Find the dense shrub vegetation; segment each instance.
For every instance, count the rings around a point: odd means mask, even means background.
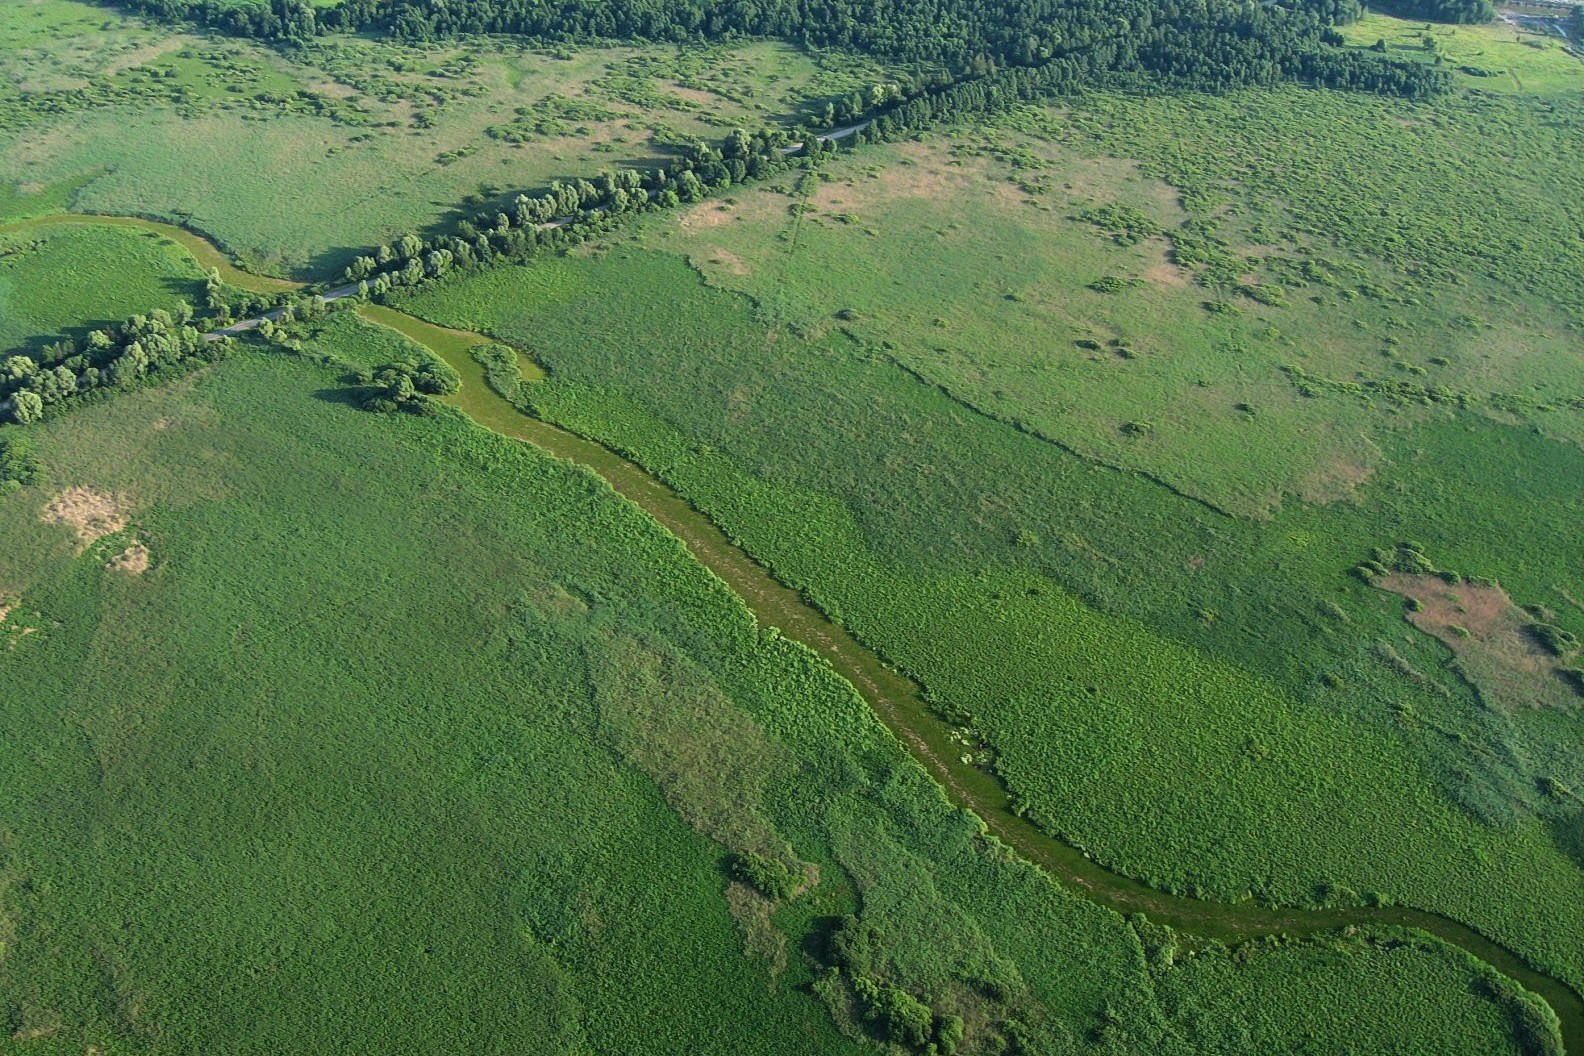
[[[1495,7],[1490,0],[1390,0],[1377,5],[1381,10],[1406,19],[1426,19],[1439,22],[1458,24],[1490,22],[1495,16]]]
[[[182,304],[174,314],[161,309],[134,316],[118,326],[90,332],[83,340],[64,339],[47,345],[39,356],[15,354],[0,362],[0,410],[11,420],[25,425],[43,418],[48,410],[88,396],[136,387],[152,376],[167,376],[197,362],[210,362],[227,352],[225,341],[209,342],[191,324],[191,307]]]
[[[388,4],[351,0],[321,13],[305,0],[272,0],[268,6],[237,7],[212,0],[128,0],[122,5],[161,17],[187,19],[235,33],[272,39],[305,40],[322,31],[382,25],[400,39],[429,40],[471,33],[511,33],[551,39],[610,39],[675,41],[775,37],[819,47],[839,47],[899,60],[937,64],[960,76],[982,74],[1007,65],[1037,69],[1054,62],[1062,70],[1047,83],[1048,90],[1062,90],[1099,78],[1148,72],[1174,82],[1224,88],[1293,79],[1414,95],[1430,94],[1445,80],[1437,71],[1339,50],[1325,27],[1358,16],[1354,0],[1307,0],[1292,6],[1216,3],[1201,5],[1151,4],[1136,0],[1124,6],[1097,3],[985,5],[978,0],[954,0],[945,6],[906,0],[869,9],[830,0],[813,5],[673,2],[659,7],[630,0],[550,6],[516,0],[394,0]]]

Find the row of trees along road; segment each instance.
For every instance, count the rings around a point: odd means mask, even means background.
[[[207,341],[191,323],[193,310],[182,302],[173,313],[158,309],[106,329],[93,330],[81,339],[65,339],[46,345],[37,357],[23,354],[8,356],[0,365],[0,418],[24,424],[43,418],[54,406],[139,386],[155,376],[167,375],[222,357],[230,346],[226,341]]]

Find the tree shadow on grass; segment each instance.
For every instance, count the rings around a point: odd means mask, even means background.
[[[1584,809],[1580,809],[1554,819],[1549,822],[1550,834],[1557,848],[1581,869],[1584,869]]]
[[[322,388],[314,390],[311,394],[313,398],[329,403],[361,410],[371,391],[370,387],[349,383],[331,388]]]

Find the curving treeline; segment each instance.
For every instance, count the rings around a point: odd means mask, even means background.
[[[572,0],[552,5],[536,0],[347,0],[323,9],[303,0],[275,0],[251,5],[209,0],[98,0],[152,17],[192,23],[230,34],[274,41],[300,41],[331,32],[382,31],[399,40],[427,41],[480,33],[512,34],[550,41],[655,41],[672,43],[770,38],[858,52],[891,61],[942,69],[954,80],[1016,67],[1032,69],[1061,58],[1073,59],[1078,83],[1097,84],[1123,77],[1212,90],[1293,81],[1422,97],[1447,87],[1443,70],[1345,49],[1330,27],[1356,19],[1362,10],[1358,0],[1294,0],[1254,4],[1238,0],[894,0],[879,4],[845,0]]]

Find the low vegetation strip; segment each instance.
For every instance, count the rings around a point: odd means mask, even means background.
[[[1189,946],[1086,904],[999,849],[910,762],[843,681],[809,651],[762,627],[653,522],[580,470],[440,415],[368,416],[321,398],[344,368],[249,351],[184,385],[151,389],[33,429],[49,475],[132,500],[151,549],[176,558],[134,578],[77,554],[74,530],[37,519],[42,496],[0,504],[8,554],[4,625],[39,627],[0,663],[0,709],[17,737],[0,741],[5,788],[72,787],[70,799],[7,794],[1,994],[15,1047],[317,1052],[328,1041],[382,1053],[445,1042],[477,1052],[554,1051],[860,1053],[887,1039],[912,1051],[988,1052],[1014,1043],[1040,1051],[1102,1052],[1144,1044],[1168,1056],[1187,1056],[1255,1024],[1251,1052],[1311,1042],[1519,1050],[1505,1004],[1475,991],[1484,974],[1441,946],[1385,934],[1306,945],[1255,944],[1236,956]],[[334,360],[399,359],[411,344],[340,314],[314,322],[311,350]],[[1286,1025],[1229,997],[1219,979],[1229,971],[1342,1015],[1346,1036],[1315,1020]],[[167,689],[201,678],[204,707],[186,708]],[[248,679],[215,678],[213,666],[245,653]],[[1376,985],[1404,1004],[1378,1016]],[[74,892],[87,882],[99,893],[90,912]],[[127,986],[146,996],[133,1008],[114,999]],[[263,965],[281,985],[251,985]]]
[[[1464,926],[1434,914],[1393,907],[1361,907],[1308,910],[1235,906],[1170,896],[1111,872],[1029,820],[1026,806],[1015,802],[970,754],[959,758],[960,733],[937,716],[916,686],[890,668],[795,592],[784,586],[669,487],[598,444],[534,419],[508,395],[521,392],[522,377],[511,349],[476,341],[449,341],[434,350],[463,379],[463,388],[444,396],[482,424],[594,470],[685,542],[692,554],[724,580],[765,625],[774,626],[826,659],[855,687],[899,741],[935,777],[955,802],[974,811],[996,836],[1086,898],[1123,913],[1138,913],[1191,936],[1242,943],[1263,935],[1310,936],[1349,926],[1410,926],[1437,935],[1521,981],[1546,999],[1537,1003],[1503,981],[1494,984],[1523,1011],[1525,1045],[1542,1052],[1559,1030],[1574,1038],[1584,1026],[1584,1003],[1571,988],[1532,969],[1523,960]],[[379,308],[384,325],[422,334],[424,324],[404,326],[399,314]],[[878,991],[861,999],[872,1005],[883,1000]],[[914,1029],[897,1027],[899,1039]]]

